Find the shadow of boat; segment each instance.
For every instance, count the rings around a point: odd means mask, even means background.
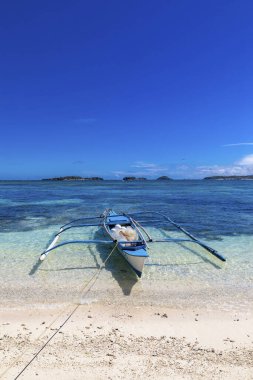
[[[107,260],[108,256],[113,248],[113,242],[111,246],[97,244],[96,249],[100,256],[102,263],[101,265],[103,266],[105,270],[110,272],[121,288],[124,295],[129,296],[134,286],[138,281],[136,274],[132,270],[126,261],[117,249],[113,252],[109,259]],[[107,237],[102,229],[99,229],[94,235],[94,239],[99,240],[107,239]]]
[[[88,245],[87,248],[91,257],[93,258],[95,266],[78,266],[74,267],[73,265],[69,267],[64,266],[56,269],[52,268],[41,268],[41,264],[44,262],[38,259],[29,272],[29,276],[33,276],[37,271],[54,272],[72,270],[76,270],[95,269],[99,270],[101,267],[110,272],[121,288],[124,295],[130,295],[133,287],[138,281],[137,277],[128,264],[116,248],[108,260],[107,261],[108,256],[113,248],[113,243],[110,245],[104,245],[100,244],[92,245]],[[95,240],[109,240],[102,229],[100,229],[95,232],[94,237]],[[98,255],[100,256],[100,260],[98,259]]]

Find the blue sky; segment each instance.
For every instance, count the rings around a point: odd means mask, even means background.
[[[100,175],[106,178],[120,178],[125,175],[138,175],[153,178],[166,174],[174,178],[202,178],[208,175],[225,174],[253,174],[253,1],[158,0],[58,1],[17,1],[3,2],[0,7],[0,126],[1,130],[0,155],[0,179],[37,179],[54,176],[71,175],[91,176]]]

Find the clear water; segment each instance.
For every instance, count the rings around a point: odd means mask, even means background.
[[[75,302],[124,302],[158,304],[164,304],[174,307],[202,306],[208,308],[234,309],[238,311],[251,308],[253,297],[253,241],[252,237],[253,213],[253,181],[180,181],[158,182],[154,181],[125,183],[120,181],[87,182],[1,181],[0,187],[0,293],[2,304],[23,304]],[[38,258],[60,226],[74,219],[101,214],[107,207],[130,212],[145,210],[155,210],[166,214],[193,234],[225,256],[228,261],[224,264],[197,245],[189,243],[179,244],[153,244],[149,251],[150,256],[146,263],[142,280],[138,281],[122,257],[115,251],[104,266],[103,264],[111,250],[109,246],[85,245],[65,246],[52,252],[42,264],[38,266]],[[103,238],[103,232],[94,227],[83,229],[77,229],[66,232],[63,240],[74,239]],[[157,228],[151,225],[147,228],[152,237],[165,236],[182,237],[181,233],[172,228]],[[95,282],[88,292],[91,279]]]

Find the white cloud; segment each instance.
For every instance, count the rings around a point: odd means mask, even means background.
[[[223,176],[238,175],[244,175],[251,174],[249,173],[253,171],[248,168],[244,168],[240,166],[221,166],[215,165],[213,166],[201,166],[196,168],[196,173],[203,176],[210,176],[219,175]]]
[[[129,167],[133,169],[122,171],[114,171],[113,173],[116,177],[129,176],[148,177],[150,178],[158,176],[165,173],[168,173],[168,168],[158,165],[154,163],[147,163],[140,161],[134,163]]]
[[[206,166],[200,166],[196,168],[196,172],[200,174],[201,175],[207,176],[218,175],[251,175],[253,174],[253,154],[252,154],[245,156],[238,161],[231,165],[225,166],[220,165]]]
[[[245,166],[251,166],[253,169],[253,154],[249,154],[251,155],[248,155],[244,157],[239,161],[238,160],[238,165]]]
[[[253,145],[253,142],[244,142],[240,143],[236,143],[228,144],[223,145],[223,147],[227,147],[238,146],[249,146]]]
[[[166,167],[154,163],[136,162],[131,165],[129,170],[121,171],[114,171],[113,173],[117,178],[121,178],[125,176],[131,176],[152,178],[156,178],[162,175],[167,175],[173,178],[197,179],[209,176],[217,176],[215,175],[226,176],[236,175],[238,176],[249,175],[253,175],[253,153],[242,158],[236,162],[235,162],[230,165],[207,165],[195,166],[186,164],[170,165]]]
[[[168,171],[168,168],[158,165],[154,163],[147,163],[140,161],[139,161],[135,163],[130,166],[137,169],[141,169],[144,171],[148,173],[156,173]]]
[[[147,169],[152,168],[150,169],[158,167],[158,165],[153,163],[147,163],[140,161],[137,162],[131,165],[131,167],[140,168],[149,168]]]

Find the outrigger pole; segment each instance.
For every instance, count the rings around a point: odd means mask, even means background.
[[[72,221],[66,224],[61,227],[60,228],[59,232],[55,234],[53,239],[52,241],[45,250],[41,253],[40,257],[40,261],[46,260],[45,259],[49,253],[51,251],[65,245],[72,244],[106,244],[111,245],[114,243],[115,245],[119,244],[117,240],[100,240],[98,239],[94,240],[90,239],[86,240],[78,240],[64,241],[60,244],[56,244],[62,233],[72,228],[76,228],[86,226],[101,226],[101,223],[91,224],[83,224],[71,225],[72,223],[83,220],[88,219],[102,218],[100,215],[100,217],[90,218],[83,218],[75,220]],[[121,241],[121,244],[129,244],[129,241],[125,240],[127,241]],[[131,241],[131,243],[139,243],[139,241]]]
[[[162,217],[173,225],[189,237],[190,237],[191,240],[187,240],[193,242],[194,242],[201,246],[212,254],[219,259],[224,262],[227,260],[218,252],[214,249],[210,247],[201,241],[199,240],[193,235],[189,232],[187,231],[181,226],[165,215],[161,213],[154,211],[143,211],[145,212],[140,212],[132,213],[129,215],[148,214],[146,213],[152,214],[156,214],[162,216]],[[169,240],[164,239],[165,240],[159,240],[159,242],[169,242],[173,240],[171,239],[172,240],[168,239]],[[181,239],[177,239],[178,241]],[[174,242],[176,240],[175,238]],[[133,220],[136,222],[134,219]],[[152,241],[151,239],[150,242]]]
[[[226,260],[221,254],[198,239],[180,225],[165,215],[161,213],[154,211],[145,211],[143,212],[139,212],[128,214],[124,213],[122,214],[130,218],[135,225],[145,243],[150,242],[190,242],[195,243],[199,245],[208,251],[213,255],[225,263]],[[153,239],[146,230],[139,222],[132,218],[132,215],[141,215],[150,214],[154,214],[158,215],[168,222],[173,225],[190,238],[191,239]],[[81,221],[96,219],[102,219],[106,216],[105,211],[101,216],[95,217],[90,217],[77,219],[70,222],[62,226],[57,234],[55,234],[52,241],[45,250],[41,253],[40,258],[41,262],[45,259],[49,252],[55,249],[64,245],[71,244],[108,244],[117,243],[117,241],[101,240],[83,240],[65,241],[59,244],[56,244],[61,234],[62,233],[69,229],[87,226],[100,226],[103,224],[98,222],[89,224],[83,223],[73,225],[73,223]],[[145,233],[148,239],[144,239],[140,229]],[[127,245],[130,241],[121,241],[122,244],[126,243]],[[161,220],[157,220],[157,222],[161,222]],[[136,242],[130,242],[133,243],[138,243]]]
[[[42,252],[40,256],[40,260],[42,261],[45,259],[49,252],[61,246],[74,243],[79,244],[83,243],[90,244],[94,243],[96,244],[101,243],[103,244],[112,243],[111,241],[95,240],[85,240],[67,241],[57,245],[56,244],[61,234],[67,230],[72,228],[76,228],[86,226],[97,226],[101,225],[97,223],[95,224],[86,224],[70,225],[73,223],[79,221],[95,219],[101,218],[99,217],[90,217],[88,218],[83,218],[74,220],[60,227],[60,229],[58,233],[54,235],[54,237],[52,241],[46,249]]]
[[[112,245],[113,242],[112,241],[104,240],[71,240],[73,241],[69,241],[63,242],[57,245],[55,245],[56,241],[53,241],[49,246],[40,256],[40,260],[42,261],[45,259],[49,252],[59,247],[70,244],[108,244]]]

